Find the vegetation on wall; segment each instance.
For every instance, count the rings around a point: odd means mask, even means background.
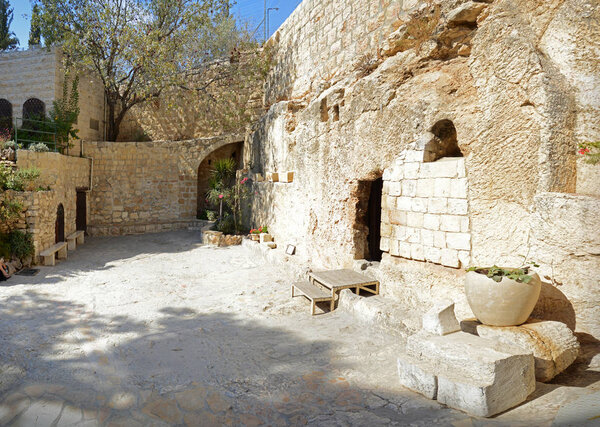
[[[263,71],[262,63],[255,54],[256,61],[240,61],[240,53],[258,48],[229,16],[229,0],[184,0],[174,1],[152,0],[145,1],[129,0],[116,1],[90,0],[39,0],[42,20],[42,35],[47,45],[59,44],[65,52],[68,66],[79,66],[97,73],[104,87],[107,113],[107,140],[116,140],[125,115],[132,107],[157,98],[168,88],[188,88],[199,94],[200,98],[225,107],[220,111],[231,111],[226,117],[237,121],[244,118],[244,108],[231,108],[231,100],[237,106],[245,102],[237,96],[236,86],[245,86]],[[229,67],[226,72],[211,74],[214,69],[208,65],[224,58],[234,65],[243,62],[242,66]],[[234,88],[221,100],[210,90],[219,83],[230,83]],[[204,74],[208,79],[200,78],[205,84],[191,88],[189,84]]]
[[[600,163],[600,141],[595,142],[588,142],[579,144],[579,148],[578,153],[584,157],[586,163],[595,165]]]
[[[15,33],[9,29],[13,21],[13,9],[10,5],[9,0],[0,0],[0,51],[13,50],[17,48],[19,44],[19,41],[16,37]]]

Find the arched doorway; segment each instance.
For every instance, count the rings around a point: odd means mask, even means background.
[[[64,242],[65,240],[65,227],[64,208],[62,204],[59,204],[57,211],[55,225],[55,243]]]
[[[198,168],[197,181],[197,218],[203,218],[205,215],[205,210],[209,207],[206,200],[206,195],[210,187],[210,179],[213,168],[213,163],[217,160],[231,158],[237,162],[238,168],[241,167],[243,159],[243,142],[238,142],[236,143],[228,144],[212,152],[201,162]]]
[[[31,98],[26,101],[23,105],[22,113],[23,119],[38,119],[45,117],[45,103],[37,98]]]

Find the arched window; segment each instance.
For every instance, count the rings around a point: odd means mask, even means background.
[[[29,98],[23,105],[23,119],[30,119],[43,118],[45,115],[45,106],[44,102],[36,98]]]
[[[425,147],[424,162],[433,162],[443,157],[464,157],[458,145],[456,128],[451,120],[446,119],[438,121],[432,128],[431,133],[435,136]]]
[[[0,131],[12,128],[12,104],[8,100],[4,99],[0,99]]]

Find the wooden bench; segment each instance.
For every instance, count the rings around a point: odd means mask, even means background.
[[[314,315],[315,313],[315,303],[327,301],[331,301],[333,297],[331,293],[323,289],[318,286],[307,281],[305,282],[296,282],[292,284],[291,289],[292,294],[292,298],[297,295],[294,294],[294,289],[301,295],[307,298],[311,301],[311,314]]]
[[[84,231],[80,230],[78,230],[66,237],[67,242],[68,250],[75,250],[77,245],[80,245],[84,243]]]
[[[67,242],[59,242],[39,254],[43,260],[43,265],[48,266],[55,266],[55,258],[62,259],[67,259]]]

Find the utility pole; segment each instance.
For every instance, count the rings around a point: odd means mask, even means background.
[[[264,40],[266,43],[267,39],[267,0],[264,0],[264,16],[263,20],[264,26]]]

